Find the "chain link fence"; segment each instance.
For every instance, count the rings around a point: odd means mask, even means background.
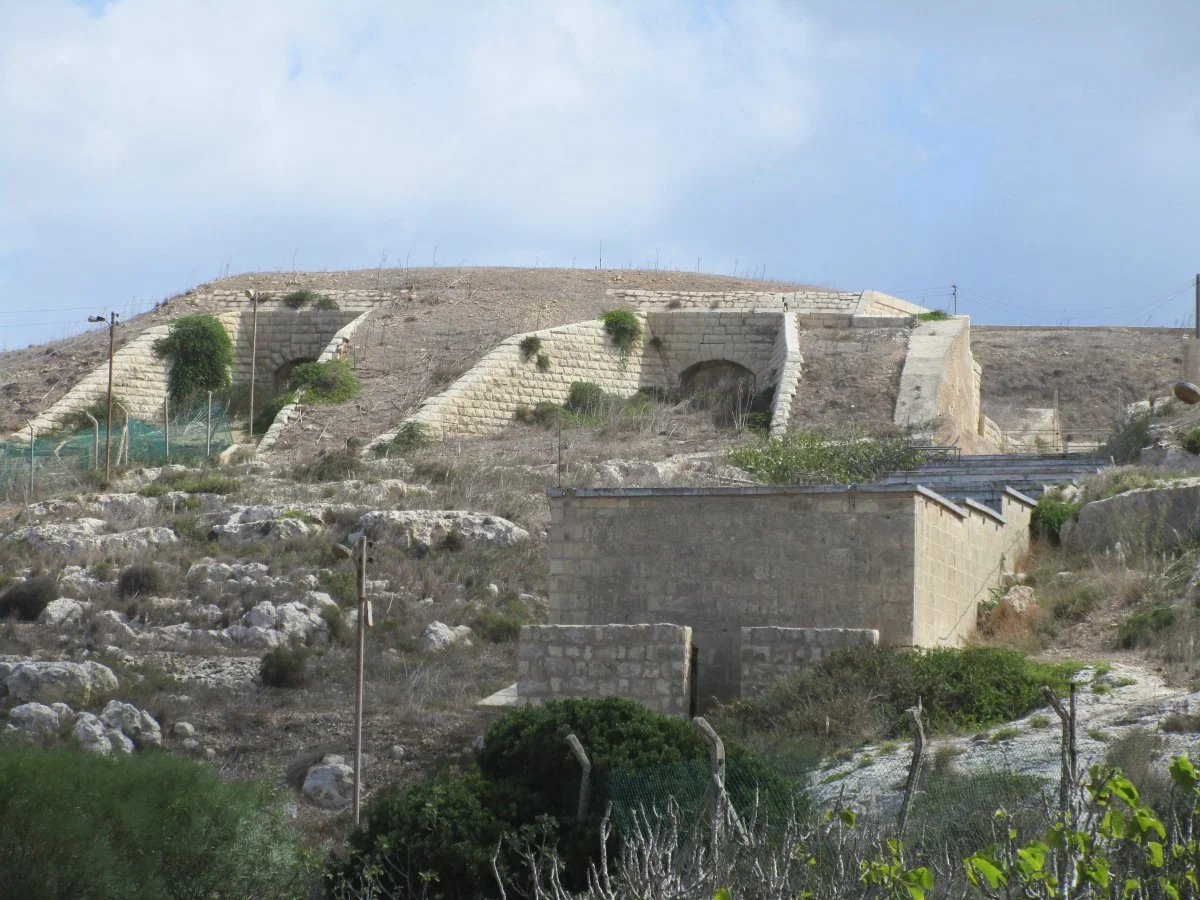
[[[106,426],[102,421],[94,426],[72,432],[56,432],[0,442],[0,497],[7,502],[32,502],[61,491],[99,487],[100,481],[88,474],[104,469],[106,454]],[[113,467],[159,466],[168,463],[191,463],[219,453],[233,444],[226,403],[215,402],[164,421],[152,422],[114,415],[109,452]]]

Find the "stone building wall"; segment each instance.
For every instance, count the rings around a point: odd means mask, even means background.
[[[256,385],[270,388],[276,373],[293,362],[317,360],[335,334],[346,325],[357,318],[361,313],[347,309],[325,311],[308,309],[295,310],[285,306],[261,304],[258,313],[255,371]],[[254,316],[252,311],[242,310],[237,313],[232,333],[235,344],[235,362],[233,377],[235,383],[248,383],[251,375],[251,349],[254,344]]]
[[[977,605],[989,598],[989,590],[999,585],[1002,576],[1029,549],[1029,528],[1033,501],[1009,490],[1001,498],[1001,513],[970,500],[954,505],[921,487],[916,498],[915,599],[914,643],[919,646],[956,646],[975,629]]]
[[[783,316],[777,313],[749,312],[715,312],[705,311],[674,311],[646,314],[646,341],[651,343],[644,356],[641,383],[646,386],[658,384],[669,387],[678,387],[680,374],[698,363],[721,360],[737,363],[754,373],[759,388],[776,381],[784,363],[777,355],[777,341],[783,325]]]
[[[915,514],[911,485],[898,490],[823,488],[634,489],[551,491],[550,620],[556,624],[584,624],[672,622],[691,626],[699,655],[699,692],[703,703],[709,698],[727,699],[740,695],[740,628],[759,626],[878,629],[885,644],[912,644]]]
[[[742,627],[740,636],[741,690],[743,696],[749,696],[786,679],[802,669],[814,666],[836,650],[865,645],[879,645],[879,632],[873,629],[825,628],[796,628],[769,626],[765,627]]]
[[[656,623],[639,625],[606,625],[587,627],[547,625],[523,626],[520,634],[518,662],[519,670],[518,693],[521,702],[536,702],[554,699],[620,696],[640,701],[656,712],[684,716],[689,715],[692,630],[685,626]]]

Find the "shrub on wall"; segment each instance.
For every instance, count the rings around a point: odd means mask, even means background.
[[[605,331],[615,345],[620,349],[623,354],[628,355],[636,343],[642,338],[643,328],[640,319],[630,310],[619,309],[606,312],[600,316]]]
[[[168,389],[172,402],[181,407],[196,402],[208,391],[223,391],[231,385],[230,373],[234,360],[233,344],[223,325],[212,315],[200,314],[176,319],[171,323],[168,335],[155,342],[154,351],[159,356],[170,360]]]
[[[526,362],[535,357],[539,354],[542,348],[542,342],[540,338],[535,335],[528,335],[521,340],[519,346],[519,350],[522,360]]]
[[[341,309],[337,301],[327,295],[321,294],[313,302],[313,309],[324,311],[335,311]]]
[[[335,358],[326,361],[299,364],[294,367],[291,374],[291,383],[293,387],[306,389],[304,397],[307,402],[317,404],[336,404],[351,399],[359,393],[361,388],[348,359]]]

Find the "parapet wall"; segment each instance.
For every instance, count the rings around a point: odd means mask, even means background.
[[[589,627],[523,626],[520,632],[518,697],[523,702],[557,699],[620,696],[640,701],[656,712],[687,716],[690,710],[690,670],[692,633],[689,627],[659,623],[639,625],[608,625]]]
[[[747,696],[762,690],[820,662],[836,650],[879,643],[879,632],[873,629],[768,627],[742,627],[740,637],[741,677],[742,696]]]
[[[994,452],[1000,448],[984,444],[981,433],[980,405],[981,373],[971,354],[969,318],[956,317],[945,320],[920,323],[909,339],[893,420],[896,426],[925,433],[930,440],[942,444],[958,444],[967,452]]]

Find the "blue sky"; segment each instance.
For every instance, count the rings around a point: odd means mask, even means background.
[[[606,265],[666,266],[773,277],[851,289],[873,287],[939,307],[957,282],[961,309],[980,323],[1183,324],[1192,318],[1190,279],[1200,266],[1200,15],[1195,2],[958,2],[591,0],[420,3],[397,0],[0,0],[0,347],[75,333],[90,310],[134,310],[227,271],[375,267],[381,262],[441,265],[595,265],[602,240]]]

